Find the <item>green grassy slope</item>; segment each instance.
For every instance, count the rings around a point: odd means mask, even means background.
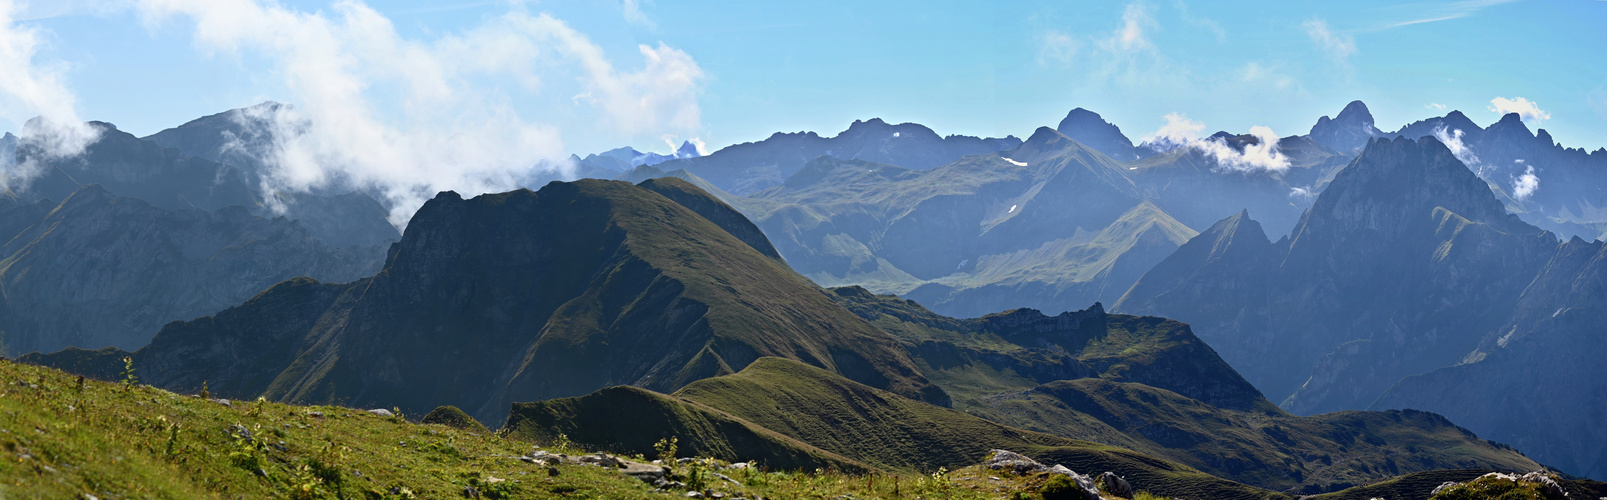
[[[860,384],[814,367],[778,358],[763,358],[737,374],[698,381],[677,392],[675,397],[712,407],[825,450],[890,470],[929,471],[942,467],[955,468],[981,461],[991,449],[1010,449],[1085,473],[1113,471],[1134,481],[1135,487],[1160,494],[1182,495],[1191,492],[1218,498],[1259,498],[1275,496],[1269,492],[1212,477],[1185,466],[1117,448],[1008,427],[958,411],[925,404]]]
[[[509,436],[530,441],[551,442],[560,435],[586,445],[628,454],[657,455],[655,444],[664,439],[676,438],[680,456],[709,457],[727,461],[752,461],[763,467],[785,470],[809,470],[827,468],[852,473],[863,473],[874,469],[857,461],[812,446],[705,405],[628,386],[619,386],[601,390],[586,396],[527,403],[516,403],[502,432]]]
[[[953,396],[956,409],[1009,426],[1126,448],[1183,463],[1214,475],[1279,491],[1314,493],[1339,490],[1409,472],[1451,468],[1489,468],[1513,471],[1535,470],[1542,467],[1509,447],[1484,441],[1436,415],[1420,412],[1345,412],[1300,418],[1277,409],[1193,334],[1185,324],[1161,318],[1107,314],[1097,308],[1050,318],[1029,309],[964,320],[935,315],[916,303],[855,288],[834,288],[838,301],[900,339],[923,366],[927,376]]]
[[[90,379],[80,384],[76,376],[47,368],[0,361],[0,423],[0,498],[20,498],[156,498],[456,498],[473,482],[484,492],[490,478],[504,479],[501,490],[522,497],[553,497],[566,494],[645,499],[652,496],[642,482],[594,467],[564,466],[558,477],[511,457],[530,451],[529,443],[461,431],[446,426],[413,424],[349,408],[326,406],[293,406],[269,402],[232,401],[230,405],[144,386],[131,387]]]
[[[1038,431],[1109,443],[1187,464],[1216,475],[1277,490],[1309,494],[1340,490],[1404,473],[1447,468],[1478,468],[1511,471],[1531,471],[1545,468],[1512,448],[1482,440],[1436,414],[1413,411],[1368,412],[1348,411],[1307,417],[1281,416],[1224,410],[1167,391],[1139,384],[1119,383],[1096,378],[1047,383],[1025,392],[986,399],[1000,422]]]
[[[87,380],[51,368],[0,361],[0,466],[0,499],[110,498],[205,499],[264,498],[315,499],[462,499],[470,486],[484,499],[551,498],[665,499],[642,481],[604,467],[573,464],[542,465],[517,459],[536,450],[573,456],[592,452],[580,447],[460,430],[446,425],[413,423],[340,406],[298,406],[269,402],[219,402],[143,386]],[[723,471],[735,484],[712,478],[706,462],[673,466],[672,479],[686,482],[700,469],[704,490],[731,498],[853,498],[978,500],[1010,497],[1018,492],[1033,498],[1044,476],[1009,476],[997,481],[997,472],[973,466],[941,476],[881,475],[747,470]]]

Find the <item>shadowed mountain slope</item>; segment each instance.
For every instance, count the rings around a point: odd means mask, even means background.
[[[101,135],[79,156],[60,158],[43,152],[38,144],[20,143],[16,153],[17,162],[31,162],[39,167],[39,175],[20,191],[7,194],[25,202],[47,199],[61,200],[84,185],[99,184],[117,195],[138,199],[168,210],[196,209],[210,211],[232,206],[244,207],[250,214],[268,218],[283,216],[299,221],[313,236],[335,247],[385,245],[401,236],[387,220],[388,211],[367,194],[339,192],[317,193],[275,193],[265,199],[263,181],[270,138],[250,136],[252,128],[239,125],[231,117],[247,110],[236,110],[200,119],[153,136],[161,141],[141,140],[107,123],[89,122]],[[238,135],[256,146],[248,147],[233,139]],[[214,136],[218,138],[208,142],[200,138]],[[245,163],[219,163],[220,159]]]
[[[1181,323],[1161,318],[1106,314],[1098,307],[1051,317],[1026,309],[966,320],[940,317],[909,301],[871,294],[859,288],[833,289],[842,304],[900,339],[921,364],[925,374],[954,398],[954,409],[1014,427],[1117,446],[1183,463],[1219,477],[1274,490],[1306,494],[1338,490],[1408,472],[1475,465],[1510,471],[1529,471],[1542,467],[1508,446],[1489,443],[1438,416],[1422,412],[1343,412],[1307,417],[1292,416],[1276,408]]]
[[[1607,441],[1593,415],[1603,414],[1607,375],[1599,366],[1604,301],[1601,244],[1576,239],[1565,243],[1511,215],[1483,182],[1435,138],[1376,140],[1336,178],[1303,219],[1292,238],[1269,243],[1244,214],[1224,221],[1189,242],[1139,280],[1116,307],[1118,311],[1163,314],[1185,320],[1256,385],[1298,414],[1361,408],[1409,408],[1438,412],[1486,437],[1515,445],[1539,461],[1575,474],[1607,475]]]
[[[218,315],[170,325],[134,356],[146,381],[178,390],[197,390],[204,381],[217,393],[236,397],[263,394],[272,399],[395,406],[416,414],[444,404],[459,406],[481,420],[499,420],[512,402],[578,395],[621,383],[668,392],[697,379],[733,372],[761,356],[783,356],[826,367],[875,386],[942,404],[948,397],[925,380],[893,339],[833,303],[821,289],[692,210],[653,191],[623,182],[587,180],[550,184],[539,192],[521,191],[463,199],[447,191],[422,207],[378,275],[346,285],[288,281]],[[680,196],[694,196],[697,190],[675,179],[658,186]],[[56,364],[85,353],[72,351],[34,358],[43,364]],[[718,211],[718,201],[704,195],[695,205]]]
[[[110,346],[132,349],[146,344],[161,326],[171,321],[198,317],[243,301],[274,283],[303,275],[338,282],[349,281],[374,273],[382,264],[383,248],[335,248],[316,239],[296,221],[253,217],[239,206],[209,212],[193,209],[167,209],[134,199],[116,196],[97,184],[79,188],[60,203],[43,201],[0,212],[0,226],[5,242],[0,245],[0,282],[6,292],[0,302],[0,336],[12,352],[53,351],[72,346],[95,348]]]
[[[1365,407],[1394,381],[1428,367],[1454,364],[1500,323],[1556,242],[1555,238],[1508,215],[1487,186],[1432,137],[1419,142],[1402,139],[1375,141],[1336,177],[1302,219],[1293,236],[1272,244],[1243,213],[1225,220],[1189,242],[1139,280],[1114,308],[1125,312],[1164,315],[1186,321],[1264,392],[1301,414]]]

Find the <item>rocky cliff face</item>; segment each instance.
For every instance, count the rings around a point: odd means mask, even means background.
[[[1446,115],[1415,122],[1390,135],[1414,139],[1437,134],[1456,141],[1462,149],[1458,155],[1485,179],[1507,207],[1532,224],[1567,236],[1580,236],[1587,240],[1600,238],[1607,224],[1607,179],[1607,149],[1602,148],[1592,151],[1559,145],[1544,128],[1532,132],[1517,114],[1508,114],[1487,127],[1480,127],[1460,112],[1454,111]]]
[[[414,413],[447,404],[463,407],[482,420],[501,419],[512,402],[581,395],[603,387],[626,384],[667,392],[695,380],[738,370],[760,356],[782,356],[821,366],[863,382],[934,403],[946,403],[948,397],[926,380],[892,339],[835,304],[809,282],[701,215],[651,190],[619,181],[552,183],[538,193],[519,191],[465,200],[447,191],[422,207],[378,275],[346,285],[288,282],[213,317],[169,325],[149,346],[135,354],[145,380],[160,386],[193,392],[205,380],[212,387],[294,401],[344,401],[349,404],[395,406]],[[697,189],[679,185],[682,196]]]
[[[1244,214],[1223,221],[1149,272],[1116,306],[1118,311],[1168,315],[1188,322],[1254,383],[1298,414],[1364,407],[1398,379],[1429,366],[1451,365],[1477,344],[1479,337],[1498,326],[1556,240],[1506,213],[1487,187],[1436,140],[1376,140],[1334,179],[1288,239],[1272,244],[1246,227]]]
[[[0,249],[0,279],[6,291],[0,323],[11,352],[52,351],[69,346],[135,348],[146,344],[164,323],[205,315],[247,299],[273,283],[303,275],[341,283],[376,272],[382,262],[383,248],[333,247],[313,238],[305,228],[290,220],[253,217],[239,206],[208,212],[193,209],[169,210],[138,200],[115,196],[99,185],[86,185],[58,204],[44,201],[0,212],[0,228],[8,240]]]

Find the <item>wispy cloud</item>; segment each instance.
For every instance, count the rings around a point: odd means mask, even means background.
[[[1438,126],[1433,132],[1433,136],[1450,150],[1457,159],[1481,177],[1485,176],[1483,166],[1475,153],[1465,145],[1462,139],[1464,133],[1461,129],[1448,130],[1443,126]]]
[[[1349,34],[1337,33],[1330,29],[1326,21],[1318,19],[1311,19],[1302,23],[1302,27],[1312,41],[1334,61],[1341,65],[1348,65],[1348,59],[1357,52],[1354,38]]]
[[[1154,48],[1146,32],[1155,28],[1157,24],[1151,16],[1147,6],[1140,3],[1132,3],[1127,5],[1123,12],[1121,24],[1102,44],[1107,50],[1125,52],[1130,52],[1144,50],[1150,50]]]
[[[1073,62],[1081,50],[1083,44],[1070,34],[1057,30],[1049,30],[1040,36],[1037,58],[1038,63],[1042,65],[1056,64],[1067,65]]]
[[[1525,121],[1537,124],[1551,118],[1550,114],[1540,109],[1536,103],[1520,96],[1512,99],[1497,97],[1491,100],[1491,105],[1487,108],[1491,111],[1504,115],[1512,113],[1516,113]]]
[[[295,191],[345,185],[378,191],[392,209],[392,221],[401,226],[428,197],[447,189],[473,194],[516,188],[538,165],[567,166],[559,128],[523,117],[510,102],[517,97],[542,93],[550,80],[576,79],[584,90],[573,102],[593,109],[601,124],[625,135],[656,137],[665,133],[696,133],[701,119],[697,98],[705,75],[687,53],[661,44],[637,47],[644,66],[634,71],[619,70],[600,47],[559,19],[512,10],[467,30],[433,39],[405,38],[388,18],[358,0],[339,1],[329,11],[303,12],[269,0],[141,0],[140,11],[153,27],[173,18],[192,20],[197,47],[211,53],[250,53],[269,59],[294,105],[262,118],[277,138],[263,189]]]
[[[1491,6],[1515,2],[1519,0],[1466,0],[1456,2],[1424,4],[1420,3],[1403,5],[1399,7],[1419,10],[1418,14],[1405,20],[1389,22],[1371,30],[1376,31],[1464,18],[1474,15]]]
[[[1437,103],[1430,103],[1423,106],[1426,108],[1438,112],[1443,112],[1448,108],[1445,105]]]
[[[1249,62],[1243,68],[1240,73],[1242,81],[1246,83],[1266,83],[1279,90],[1287,90],[1297,86],[1296,80],[1292,77],[1279,71],[1275,68],[1262,65],[1256,62]]]
[[[1182,0],[1176,0],[1174,4],[1180,15],[1187,23],[1205,30],[1213,34],[1218,41],[1226,41],[1227,37],[1227,33],[1218,22],[1206,17],[1193,15],[1189,10],[1188,5]]]
[[[655,23],[641,10],[640,0],[622,0],[622,13],[625,20],[631,24],[649,28],[656,27]]]

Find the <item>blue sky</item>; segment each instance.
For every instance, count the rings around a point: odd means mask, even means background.
[[[29,66],[63,89],[77,118],[109,121],[141,136],[199,116],[271,99],[311,108],[313,117],[368,113],[347,128],[376,127],[381,146],[429,135],[463,137],[486,132],[483,122],[519,131],[470,143],[474,147],[529,146],[532,156],[474,157],[474,161],[522,161],[530,157],[593,152],[621,145],[667,152],[666,140],[699,139],[711,148],[765,138],[773,132],[811,130],[833,135],[858,118],[925,123],[941,134],[1023,136],[1080,106],[1101,113],[1136,141],[1163,126],[1167,114],[1180,113],[1214,131],[1267,126],[1280,135],[1305,134],[1318,115],[1332,115],[1353,98],[1367,102],[1384,130],[1458,108],[1483,125],[1497,120],[1492,98],[1522,99],[1538,107],[1529,120],[1568,146],[1607,147],[1607,0],[1396,2],[821,2],[399,1],[137,0],[35,2],[30,5],[0,1],[11,13],[7,37],[23,32],[39,43],[30,54],[0,64]],[[9,87],[0,127],[17,131],[26,118],[65,106]],[[287,15],[267,33],[245,34],[255,22],[231,14],[268,11]],[[513,47],[545,55],[477,59],[495,47]],[[318,33],[333,33],[344,42],[326,53],[315,48]],[[325,27],[281,40],[272,36],[309,24]],[[437,82],[417,76],[444,68],[452,75]],[[359,89],[346,93],[317,90],[343,84]],[[338,65],[337,77],[307,76]],[[403,47],[387,58],[364,52]],[[340,109],[355,100],[365,112]]]

